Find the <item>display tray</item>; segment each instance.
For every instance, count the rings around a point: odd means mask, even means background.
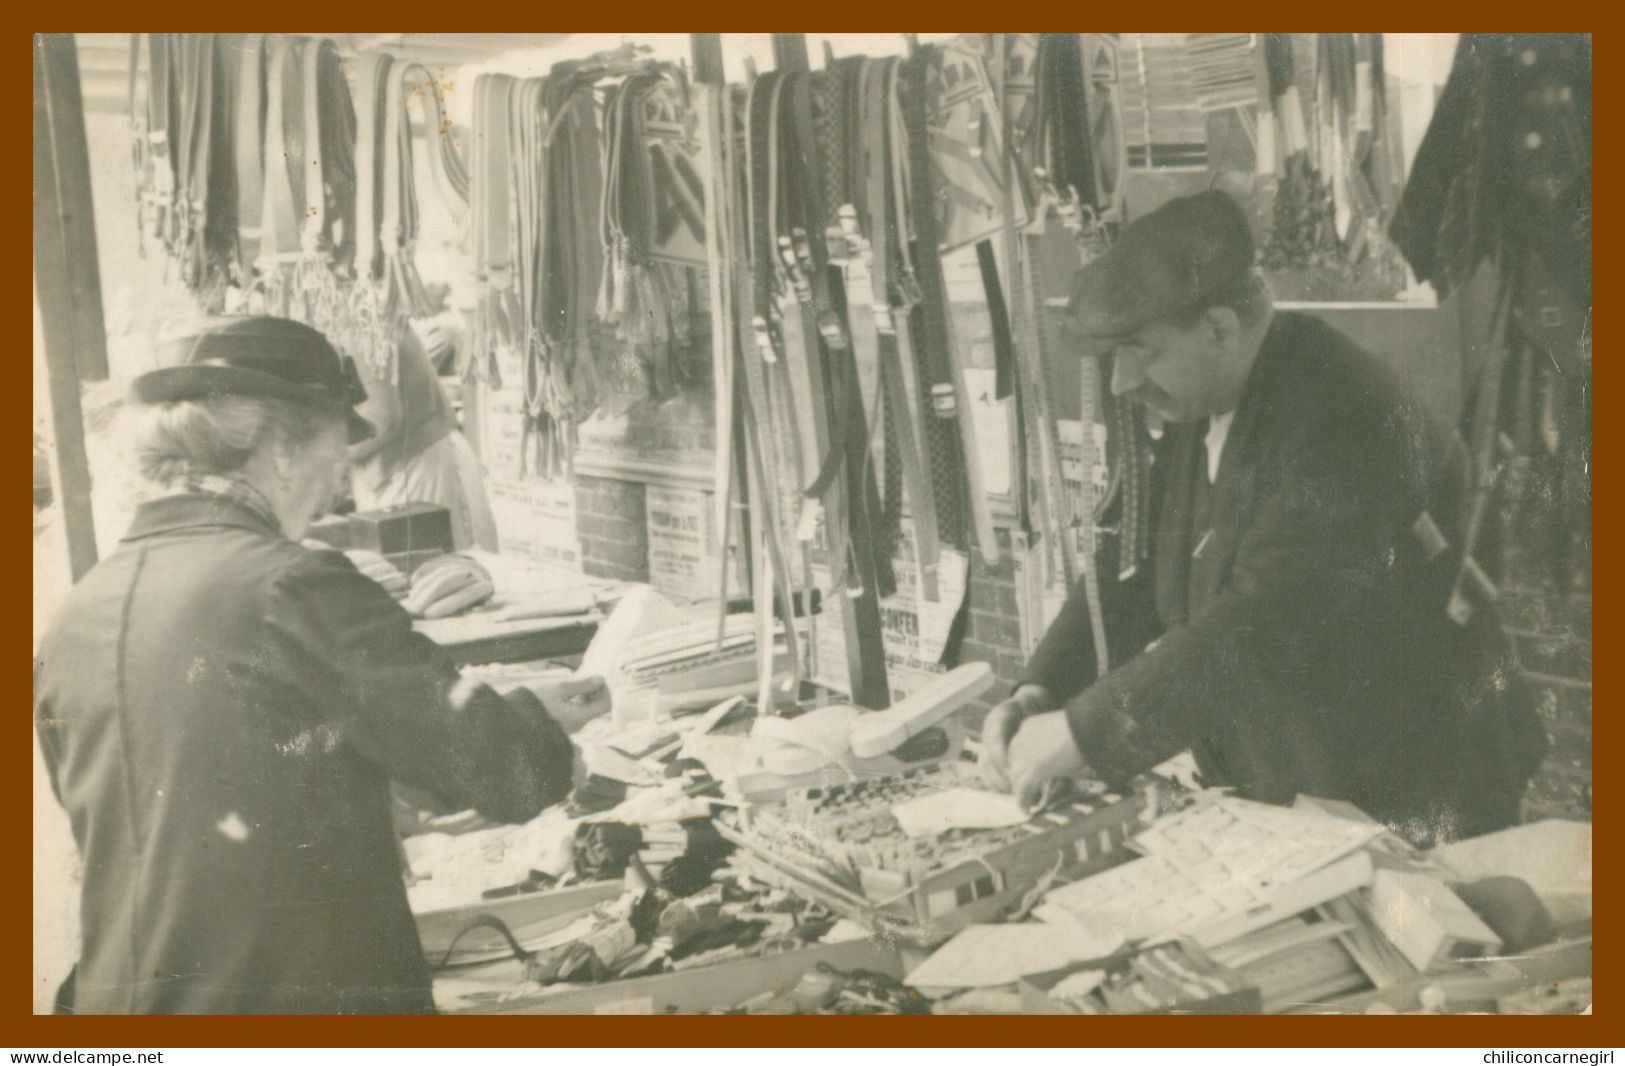
[[[1042,812],[1013,829],[961,835],[953,859],[909,862],[885,868],[862,866],[862,847],[844,851],[848,862],[857,862],[858,884],[841,884],[809,862],[812,853],[802,848],[794,858],[786,852],[786,841],[815,843],[815,834],[791,815],[787,822],[776,814],[786,805],[746,810],[734,826],[719,818],[717,831],[750,854],[759,876],[812,899],[872,930],[876,936],[923,949],[937,946],[970,925],[996,921],[1016,907],[1041,880],[1052,873],[1079,879],[1130,859],[1127,841],[1145,826],[1146,811],[1155,809],[1155,788],[1144,780],[1127,795],[1088,796],[1059,809]],[[791,802],[797,804],[886,785],[871,781],[791,795]],[[951,782],[951,766],[912,771],[896,779],[933,788],[938,779]]]
[[[435,976],[435,1001],[442,1013],[495,1015],[556,1014],[643,1014],[694,1013],[729,1009],[765,993],[779,994],[791,991],[804,975],[823,964],[841,971],[866,970],[902,979],[904,962],[896,949],[865,938],[836,943],[814,945],[798,950],[729,960],[709,966],[592,985],[569,984],[515,994],[520,965],[512,960],[459,971],[445,971]]]
[[[431,967],[466,964],[512,957],[508,943],[492,928],[476,928],[462,937],[448,961],[446,953],[457,933],[477,916],[486,915],[500,919],[522,945],[560,929],[600,903],[619,897],[626,889],[619,879],[584,883],[563,888],[468,903],[414,914],[423,951]]]

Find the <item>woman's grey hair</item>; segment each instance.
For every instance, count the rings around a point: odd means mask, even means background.
[[[342,412],[297,404],[271,397],[231,395],[138,406],[131,411],[131,430],[142,476],[158,484],[190,475],[229,475],[241,470],[259,448],[279,440],[300,446],[315,439],[325,429],[343,425],[345,416]]]

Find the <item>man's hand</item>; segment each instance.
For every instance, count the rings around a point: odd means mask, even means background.
[[[611,707],[610,693],[603,679],[596,675],[583,677],[567,676],[541,679],[526,686],[542,703],[547,712],[569,733],[573,734],[588,722],[608,712]]]
[[[1023,806],[1029,809],[1037,805],[1046,783],[1054,779],[1069,776],[1083,769],[1084,760],[1074,741],[1064,712],[1054,711],[1029,717],[1021,726],[1009,748],[1009,772],[1012,784],[1011,793]]]
[[[984,721],[981,740],[982,750],[979,763],[983,778],[990,788],[1001,791],[1010,790],[1009,747],[1023,721],[1028,717],[1053,709],[1054,705],[1049,693],[1044,687],[1036,684],[1023,684],[1009,697],[994,706]]]

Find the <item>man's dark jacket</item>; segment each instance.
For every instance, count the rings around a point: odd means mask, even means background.
[[[1453,623],[1444,611],[1461,552],[1453,530],[1464,487],[1465,455],[1457,437],[1432,424],[1383,363],[1316,318],[1280,311],[1273,318],[1228,432],[1204,530],[1192,529],[1191,512],[1207,423],[1171,427],[1156,447],[1153,558],[1149,571],[1107,587],[1105,605],[1115,667],[1096,682],[1088,608],[1080,586],[1029,661],[1027,676],[1064,702],[1074,737],[1093,773],[1121,782],[1190,746],[1206,785],[1228,785],[1257,800],[1288,803],[1297,792],[1347,800],[1418,839],[1469,836],[1515,822],[1523,790],[1547,744],[1491,606],[1481,603],[1467,627]],[[1413,528],[1425,513],[1451,544],[1430,559]]]
[[[44,758],[83,857],[82,942],[72,1005],[76,1013],[389,1013],[432,1011],[429,976],[404,888],[391,814],[390,779],[435,791],[458,808],[475,807],[497,820],[523,821],[569,790],[570,740],[531,695],[503,699],[484,686],[460,685],[455,670],[386,593],[335,551],[312,551],[289,541],[255,511],[222,497],[190,493],[144,504],[121,546],[77,584],[45,637],[35,667],[35,712]]]

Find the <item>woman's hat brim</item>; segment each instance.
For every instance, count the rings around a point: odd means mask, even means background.
[[[300,385],[275,375],[244,367],[215,363],[163,367],[143,374],[132,384],[132,395],[136,401],[149,404],[201,399],[232,395],[274,397],[307,406],[339,410],[345,412],[350,443],[356,443],[371,438],[376,429],[349,404],[337,399],[325,387]]]

